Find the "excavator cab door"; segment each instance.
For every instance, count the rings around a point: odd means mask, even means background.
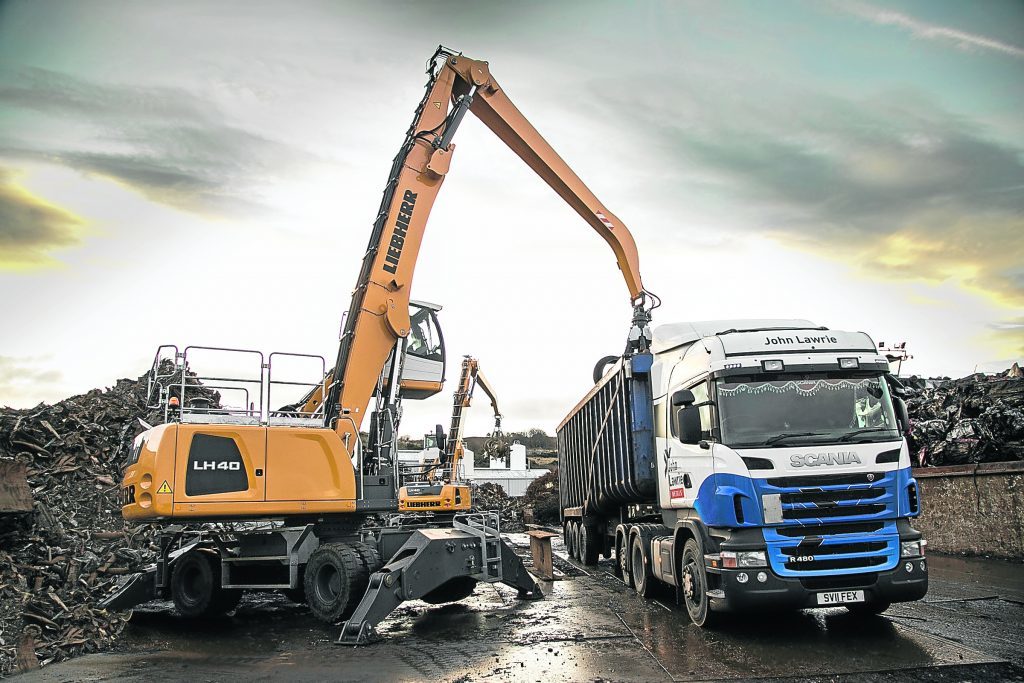
[[[416,301],[410,301],[411,330],[406,342],[406,354],[401,379],[401,394],[403,398],[414,399],[424,399],[441,391],[445,377],[445,353],[444,340],[437,318],[437,312],[441,309],[439,305]]]

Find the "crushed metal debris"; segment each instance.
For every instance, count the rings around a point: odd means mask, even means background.
[[[114,590],[119,576],[138,570],[153,560],[152,529],[147,525],[126,525],[120,516],[120,470],[137,434],[162,417],[147,410],[147,375],[135,380],[121,379],[111,389],[99,389],[50,405],[42,404],[30,409],[0,408],[0,460],[24,464],[34,503],[32,513],[21,518],[4,517],[0,529],[0,677],[87,653],[110,649],[126,624],[126,615],[102,611],[96,604]],[[220,400],[214,392],[208,392],[213,400]]]
[[[996,376],[977,374],[936,384],[912,378],[907,384],[908,392],[907,404],[912,426],[910,446],[916,465],[937,466],[1006,461],[1024,460],[1024,374],[1016,363],[1008,370]]]

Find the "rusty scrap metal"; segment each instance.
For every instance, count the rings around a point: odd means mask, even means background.
[[[153,530],[147,525],[126,526],[120,514],[120,475],[135,436],[144,429],[140,419],[155,425],[161,416],[147,409],[147,384],[145,375],[137,380],[120,379],[112,388],[95,390],[54,404],[19,410],[0,407],[0,463],[18,463],[26,476],[29,515],[27,524],[0,526],[0,677],[87,653],[110,649],[125,626],[127,616],[99,609],[98,602],[113,592],[121,575],[142,569],[154,559]]]

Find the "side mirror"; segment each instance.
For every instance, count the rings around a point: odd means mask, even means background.
[[[438,449],[443,453],[446,449],[446,437],[442,425],[438,424],[435,428],[435,443]]]
[[[685,407],[676,412],[677,426],[677,433],[680,441],[685,444],[698,444],[701,440],[701,426],[699,408]]]
[[[684,389],[675,392],[672,396],[671,402],[673,407],[683,407],[692,405],[696,400],[692,391]]]
[[[898,423],[902,426],[902,431],[908,435],[910,431],[910,420],[907,405],[903,398],[895,397],[893,403],[893,405]]]

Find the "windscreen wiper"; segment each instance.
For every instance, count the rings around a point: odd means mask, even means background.
[[[870,428],[865,428],[856,430],[843,435],[837,438],[837,442],[844,442],[852,440],[854,438],[863,434],[880,431],[895,432],[896,428],[884,427],[874,427]]]
[[[764,441],[764,445],[771,445],[792,437],[817,436],[825,435],[827,433],[821,432],[784,432],[771,437]]]

